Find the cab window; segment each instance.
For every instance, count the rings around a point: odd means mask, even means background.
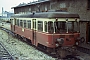
[[[54,32],[53,23],[54,22],[50,21],[48,23],[48,31],[49,33],[53,33]]]
[[[55,32],[57,33],[62,32],[66,32],[66,22],[62,21],[58,21],[54,23],[55,27]]]

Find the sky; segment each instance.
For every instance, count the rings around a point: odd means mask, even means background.
[[[33,2],[34,1],[39,1],[37,0],[0,0],[0,13],[2,13],[2,6],[4,11],[13,12],[13,8],[12,10],[11,7],[15,7],[15,6],[19,5],[19,4],[24,2],[25,3]]]

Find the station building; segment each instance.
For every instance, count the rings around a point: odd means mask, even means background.
[[[73,13],[79,14],[80,18],[80,37],[84,37],[85,39],[85,43],[90,43],[90,0],[37,0],[39,1],[31,2],[26,4],[22,3],[24,4],[20,4],[17,6],[11,8],[14,9],[14,14],[24,14],[36,12],[41,12],[54,11],[54,10],[58,11],[58,10],[63,12],[64,11],[70,12]]]

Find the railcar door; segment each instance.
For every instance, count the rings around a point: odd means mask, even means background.
[[[33,27],[32,36],[33,40],[33,44],[36,45],[36,19],[33,19],[32,22]]]
[[[13,22],[14,28],[13,26],[13,31],[15,31],[15,29],[16,19],[14,19],[14,24]]]
[[[11,22],[11,29],[14,33],[15,29],[15,23],[16,19],[12,19]]]

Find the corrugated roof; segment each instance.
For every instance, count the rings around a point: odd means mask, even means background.
[[[12,9],[14,8],[21,7],[31,5],[37,4],[45,2],[49,2],[49,0],[44,0],[46,1],[38,1],[32,2],[25,4],[19,4],[18,6],[14,7],[10,8]]]

